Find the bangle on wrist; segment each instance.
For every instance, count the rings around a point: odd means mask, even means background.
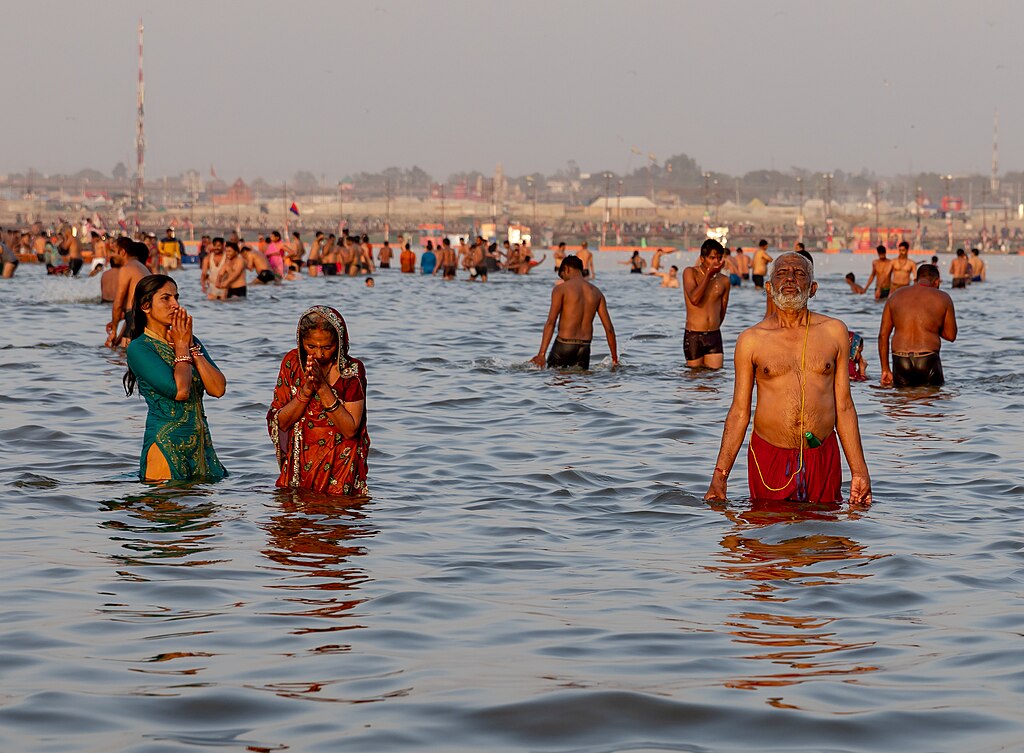
[[[176,365],[179,363],[192,363],[192,354],[186,354],[184,355],[179,355],[174,358],[174,364]]]
[[[324,411],[328,413],[334,412],[339,406],[341,402],[340,399],[336,399],[332,406],[324,406]]]
[[[720,467],[716,466],[714,470],[715,473],[717,473],[721,474],[724,479],[728,479],[729,473]]]
[[[189,349],[190,354],[194,357],[202,355],[202,350],[199,345],[193,344]]]

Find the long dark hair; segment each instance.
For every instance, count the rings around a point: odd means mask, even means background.
[[[132,341],[142,336],[147,323],[147,318],[142,306],[151,302],[156,292],[168,283],[176,284],[175,280],[170,276],[159,274],[146,276],[137,282],[135,289],[131,308],[132,314],[132,329],[125,334]],[[123,385],[127,396],[132,395],[137,381],[136,376],[129,366],[123,378]]]

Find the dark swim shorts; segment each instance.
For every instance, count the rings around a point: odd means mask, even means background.
[[[759,288],[763,288],[764,282],[764,275],[754,274],[753,273],[752,277],[755,287]]]
[[[940,386],[944,384],[944,377],[939,352],[924,352],[922,353],[893,353],[892,360],[893,385],[897,387]]]
[[[585,370],[589,369],[591,341],[578,339],[563,339],[557,336],[550,350],[547,361],[548,367],[567,368],[578,367]]]
[[[257,279],[262,283],[266,284],[275,281],[275,275],[271,270],[267,269],[268,270],[261,270],[257,275]]]
[[[236,297],[247,297],[247,290],[246,286],[240,286],[238,287],[228,288],[226,292],[226,298],[228,299]]]
[[[684,335],[683,348],[685,357],[688,362],[702,359],[706,354],[720,354],[724,352],[722,339],[720,330],[702,332],[685,330]]]

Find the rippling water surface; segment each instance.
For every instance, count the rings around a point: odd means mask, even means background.
[[[940,390],[881,390],[873,341],[881,308],[868,297],[850,297],[840,277],[849,269],[866,273],[867,257],[820,257],[822,289],[812,306],[868,334],[869,384],[853,385],[877,503],[867,512],[760,509],[747,502],[743,462],[737,465],[728,506],[703,503],[733,385],[731,373],[688,373],[681,367],[682,294],[609,266],[599,277],[619,335],[623,367],[612,372],[600,333],[590,374],[541,371],[525,365],[538,346],[552,282],[548,272],[476,286],[383,272],[372,291],[357,280],[320,279],[251,290],[245,303],[211,303],[201,298],[195,269],[178,274],[182,300],[230,383],[226,398],[206,401],[213,438],[231,478],[212,486],[152,487],[136,479],[146,406],[121,391],[124,355],[101,348],[108,307],[98,305],[98,280],[45,279],[40,268],[23,264],[15,281],[0,280],[0,559],[4,574],[0,588],[0,751],[497,751],[1007,751],[1024,749],[1024,534],[1023,337],[1020,327],[1021,261],[992,259],[990,282],[955,294],[961,339],[943,349],[948,384]],[[275,463],[264,419],[281,356],[292,346],[297,316],[311,303],[333,304],[347,316],[354,353],[368,365],[372,501],[357,506],[274,491]],[[763,298],[746,288],[735,292],[724,331],[727,349],[763,309]]]

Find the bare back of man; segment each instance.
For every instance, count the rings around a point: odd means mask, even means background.
[[[598,288],[585,280],[582,275],[582,261],[577,257],[567,257],[563,262],[560,273],[563,283],[555,286],[539,352],[531,361],[539,366],[545,366],[545,352],[557,328],[557,336],[546,361],[547,366],[589,368],[591,342],[593,337],[593,319],[599,316],[605,330],[613,365],[619,363],[615,334],[604,296]]]
[[[107,326],[108,337],[106,341],[107,347],[114,347],[119,344],[126,347],[129,341],[129,335],[134,325],[132,308],[135,289],[138,282],[150,274],[149,269],[138,259],[133,256],[128,256],[119,271],[117,281],[117,289],[112,306],[112,314],[111,321]],[[124,325],[119,332],[119,325],[123,319]]]
[[[881,383],[885,386],[939,386],[945,382],[939,355],[942,340],[955,341],[957,334],[957,326],[953,301],[948,294],[937,289],[938,273],[932,265],[923,265],[918,273],[917,284],[896,291],[886,303],[880,324],[878,341],[881,369]],[[892,365],[890,369],[890,335],[891,339]]]

